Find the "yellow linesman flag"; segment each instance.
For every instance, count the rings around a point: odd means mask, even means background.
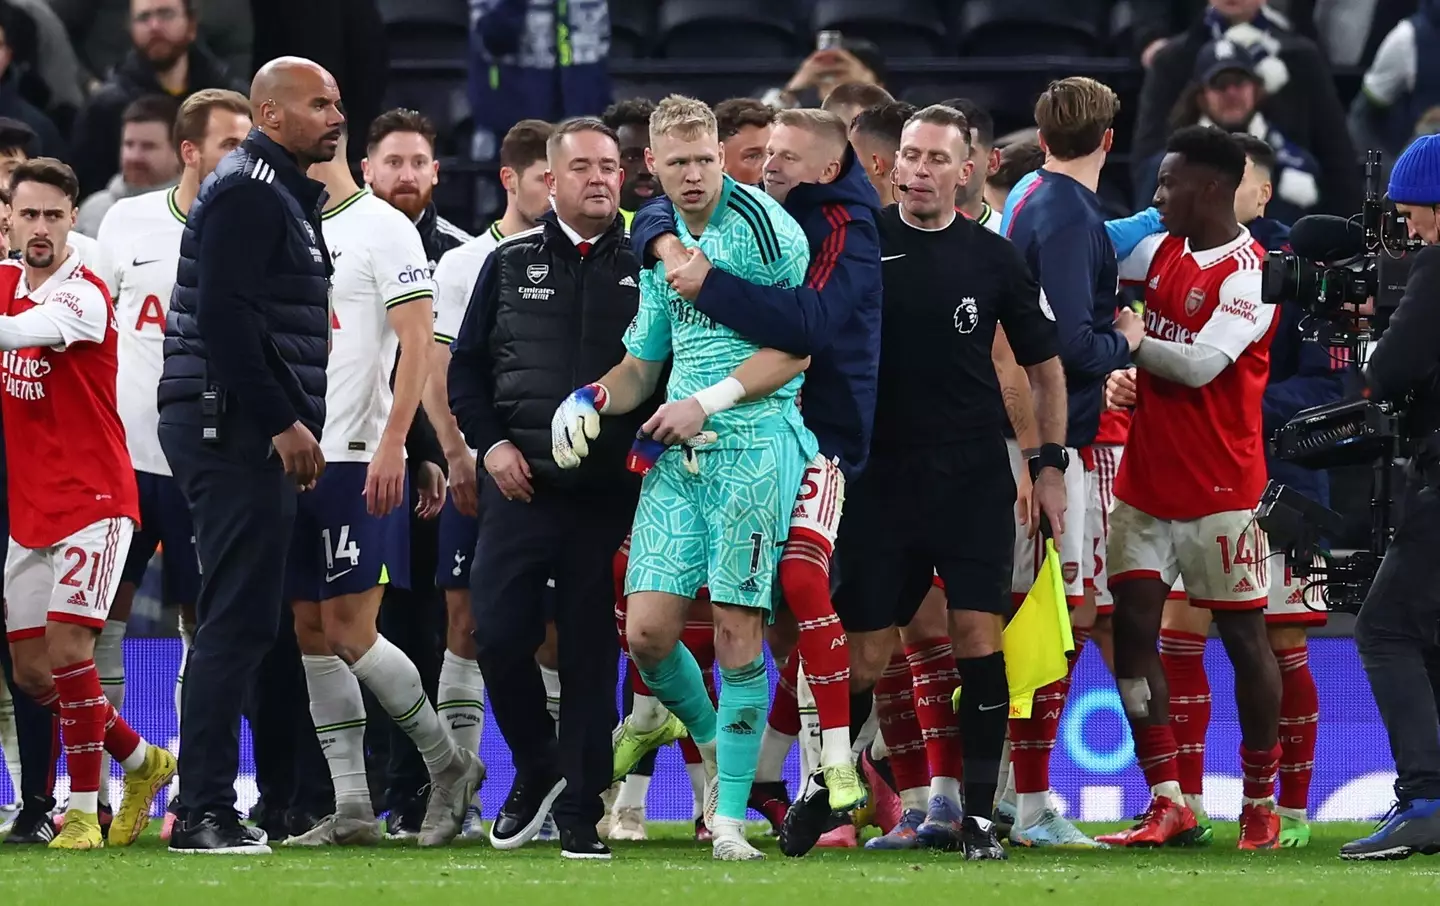
[[[1068,670],[1068,656],[1075,648],[1061,573],[1061,562],[1053,539],[1046,537],[1044,559],[1035,582],[1022,604],[1004,630],[1003,645],[1010,696],[1010,717],[1024,719],[1031,717],[1034,693],[1039,689],[1064,677]]]

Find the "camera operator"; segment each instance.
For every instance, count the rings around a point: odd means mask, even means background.
[[[1358,649],[1388,734],[1398,773],[1395,790],[1398,801],[1390,817],[1372,835],[1342,846],[1341,857],[1348,859],[1392,859],[1440,851],[1440,722],[1424,656],[1440,639],[1440,564],[1434,553],[1440,546],[1440,320],[1440,250],[1433,247],[1440,242],[1440,135],[1419,138],[1398,160],[1390,176],[1389,195],[1408,222],[1409,233],[1427,246],[1415,255],[1405,293],[1365,368],[1366,396],[1375,401],[1399,401],[1409,396],[1407,432],[1414,444],[1411,473],[1419,490],[1402,514],[1394,536],[1360,612],[1355,633]]]

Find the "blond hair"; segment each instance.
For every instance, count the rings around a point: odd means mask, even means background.
[[[775,118],[775,124],[805,130],[814,136],[835,146],[842,151],[848,144],[848,134],[847,125],[838,114],[820,109],[808,108],[791,108],[779,111]]]
[[[670,95],[660,102],[650,116],[649,125],[650,140],[652,145],[665,136],[672,134],[683,140],[692,141],[709,134],[718,138],[718,127],[715,115],[709,106],[698,100],[680,95]]]
[[[1105,84],[1087,77],[1070,77],[1051,82],[1035,105],[1035,120],[1047,150],[1059,160],[1072,160],[1087,156],[1100,148],[1105,132],[1110,129],[1120,108],[1120,102],[1115,92]]]

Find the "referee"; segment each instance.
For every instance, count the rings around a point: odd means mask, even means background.
[[[903,130],[895,171],[895,189],[901,202],[883,210],[880,220],[884,293],[878,396],[870,462],[849,498],[839,534],[839,587],[834,601],[858,665],[887,661],[895,627],[910,623],[937,572],[947,587],[950,633],[964,694],[958,719],[963,740],[966,812],[957,841],[968,859],[1005,859],[989,820],[1008,717],[1008,687],[1000,642],[1009,597],[1016,494],[1004,434],[1007,416],[996,365],[1006,365],[1005,392],[1023,394],[1025,382],[1014,362],[1028,373],[1042,445],[1030,463],[1036,478],[1033,507],[1047,516],[1056,533],[1063,532],[1066,404],[1057,328],[1018,252],[1008,241],[954,211],[956,192],[972,174],[967,120],[951,107],[932,106],[913,114]],[[1002,326],[1014,352],[1013,362],[996,328]]]

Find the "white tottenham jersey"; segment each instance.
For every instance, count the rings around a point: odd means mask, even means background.
[[[321,446],[327,461],[371,462],[392,409],[393,395],[389,381],[400,343],[386,316],[389,308],[435,295],[428,262],[417,227],[402,213],[364,189],[322,215],[322,231],[335,268],[332,280],[332,347],[327,368],[326,418]]]
[[[455,341],[461,327],[471,297],[484,264],[503,238],[497,220],[487,230],[444,255],[435,269],[434,276],[436,288],[434,337],[437,342],[449,345]],[[478,452],[472,449],[471,456],[478,456]]]
[[[497,220],[487,230],[444,255],[434,270],[436,293],[434,304],[435,321],[434,330],[435,341],[449,345],[454,342],[458,334],[472,294],[484,265],[491,253],[503,238]]]
[[[105,282],[113,297],[118,330],[117,404],[134,470],[168,476],[172,473],[158,441],[157,389],[163,366],[163,344],[166,320],[177,273],[181,238],[186,218],[176,205],[176,189],[171,188],[129,197],[116,202],[103,218],[97,237],[98,251],[91,270]]]

